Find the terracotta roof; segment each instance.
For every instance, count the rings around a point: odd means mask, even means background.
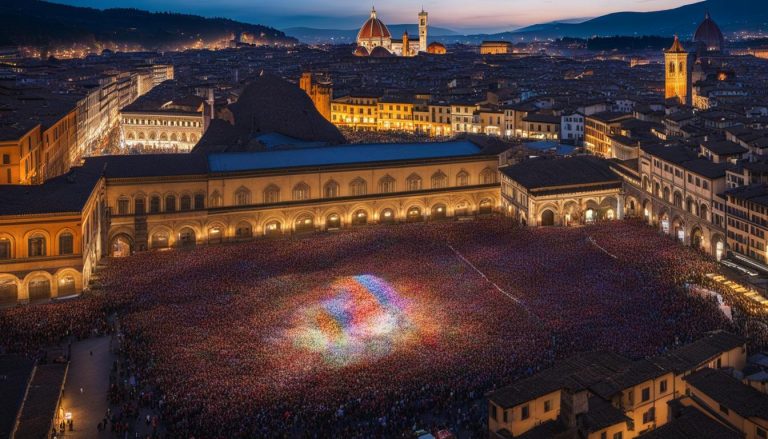
[[[666,51],[668,53],[686,53],[686,52],[679,40],[678,36],[676,35],[675,35],[673,44],[672,44],[671,48]]]
[[[724,44],[724,38],[722,33],[718,26],[711,18],[708,12],[707,12],[704,19],[697,29],[694,35],[694,42],[702,45],[705,50],[710,51],[720,51]]]
[[[370,18],[364,23],[359,32],[357,38],[359,42],[362,39],[382,39],[391,38],[391,34],[386,26],[382,21],[377,18],[375,9],[373,9]]]

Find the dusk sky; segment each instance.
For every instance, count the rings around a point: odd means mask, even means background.
[[[170,11],[197,14],[207,16],[219,16],[281,28],[300,26],[341,29],[352,29],[362,24],[370,11],[369,2],[357,0],[183,0],[51,0],[60,3],[100,8],[119,7],[132,7],[154,11]],[[648,11],[672,8],[695,2],[690,0],[616,0],[609,2],[600,0],[423,0],[424,7],[430,14],[430,24],[462,31],[476,31],[481,30],[496,31],[543,22],[597,16],[608,13],[623,11]],[[415,16],[421,5],[420,1],[406,0],[381,0],[374,3],[381,19],[387,24],[415,23]]]

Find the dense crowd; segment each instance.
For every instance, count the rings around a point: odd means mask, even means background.
[[[169,437],[397,437],[419,427],[447,428],[468,435],[481,435],[487,420],[482,394],[582,350],[608,349],[638,358],[658,353],[715,328],[735,328],[712,301],[686,293],[685,284],[706,282],[705,274],[716,269],[708,258],[665,237],[639,223],[618,222],[574,229],[553,228],[529,229],[516,227],[503,219],[366,228],[304,239],[267,240],[178,251],[152,252],[117,261],[100,274],[103,293],[74,307],[98,321],[114,309],[119,310],[123,340],[121,350],[137,389],[156,389],[144,403],[158,408]],[[373,336],[361,354],[339,363],[339,355],[349,355],[344,343],[351,339],[347,326],[307,319],[306,313],[321,304],[340,303],[332,286],[340,280],[368,273],[386,282],[398,303],[398,325],[396,333],[381,333],[382,314],[373,312],[375,322],[344,309],[336,317]],[[39,335],[22,343],[35,344],[66,330],[77,331],[78,325],[71,320],[44,331],[26,327]],[[322,337],[312,349],[294,335],[301,331]],[[21,324],[18,317],[0,321],[0,338],[8,325]],[[3,337],[2,345],[23,349],[18,343]],[[25,329],[17,329],[16,337],[25,338]]]

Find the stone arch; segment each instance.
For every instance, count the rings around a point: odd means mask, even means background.
[[[159,140],[162,141],[168,141],[168,134],[165,132],[161,132],[159,136]]]
[[[251,239],[253,236],[253,226],[252,222],[246,219],[241,219],[236,223],[235,228],[235,232],[234,234],[235,238],[240,240],[247,239]]]
[[[683,198],[682,193],[678,190],[674,190],[673,194],[673,198],[672,202],[674,206],[680,209],[684,208],[683,207]]]
[[[177,132],[176,134],[175,132],[170,135],[170,140],[174,142],[178,141],[178,139]]]
[[[579,204],[576,200],[569,200],[564,203],[562,208],[563,224],[566,226],[573,224],[578,224],[580,220],[581,214],[581,210]]]
[[[709,209],[706,203],[701,203],[699,207],[699,209],[698,216],[704,220],[709,222]]]
[[[53,276],[47,271],[37,270],[26,275],[23,281],[24,289],[27,293],[27,299],[30,301],[37,301],[48,300],[51,298],[56,296],[55,291],[56,284],[55,284]]]
[[[395,207],[389,206],[384,206],[379,210],[378,217],[378,222],[384,224],[392,224],[396,222],[398,217],[397,210]]]
[[[227,235],[227,228],[225,224],[220,221],[212,221],[207,223],[205,227],[204,234],[209,244],[217,244],[221,243],[226,239]]]
[[[82,281],[82,275],[79,271],[72,268],[62,268],[55,273],[55,277],[57,293],[57,296],[64,296],[77,294],[81,292],[83,288]]]
[[[22,282],[15,275],[5,273],[0,275],[0,306],[7,305],[11,305],[17,303],[21,298],[20,296],[22,292]]]
[[[546,208],[541,211],[540,218],[540,226],[555,226],[555,215],[556,217],[555,211],[550,208]]]
[[[483,197],[478,203],[478,208],[477,210],[479,215],[489,215],[493,213],[494,203],[493,199],[489,197]]]
[[[152,249],[158,249],[167,248],[174,244],[175,240],[172,231],[169,227],[165,226],[157,226],[152,228],[148,236],[149,238],[149,247]]]
[[[473,212],[474,207],[474,203],[470,200],[466,198],[462,198],[455,201],[453,208],[453,215],[457,217],[465,217],[471,215]]]
[[[682,242],[686,241],[687,232],[685,222],[683,218],[679,216],[675,216],[672,221],[672,227],[673,237],[678,240]]]
[[[600,204],[598,219],[605,220],[613,220],[618,218],[618,200],[612,196],[607,197],[603,198]]]
[[[187,248],[196,246],[197,242],[197,237],[198,235],[194,227],[187,226],[183,226],[178,228],[177,239],[177,246]]]
[[[77,245],[78,241],[76,238],[77,235],[73,229],[67,227],[61,229],[56,233],[56,237],[52,245],[54,248],[54,255],[73,255],[78,253]],[[65,253],[63,251],[67,249],[62,249],[62,244],[67,244],[61,240],[63,239],[65,234],[69,235],[71,239],[69,252]]]
[[[697,224],[691,228],[690,235],[690,243],[691,247],[698,249],[703,250],[705,243],[705,237],[704,232],[700,225]]]
[[[109,252],[110,256],[115,257],[123,257],[130,256],[134,250],[134,241],[131,235],[125,232],[120,232],[111,237],[110,241]]]
[[[653,204],[650,200],[646,199],[645,199],[642,204],[643,214],[644,219],[649,223],[651,223],[653,218],[654,213],[653,212]]]
[[[341,214],[335,210],[331,210],[325,214],[325,230],[336,230],[342,228],[343,224],[342,214]]]
[[[282,234],[284,226],[285,220],[274,216],[269,217],[263,221],[261,227],[262,233],[266,236],[277,236]]]
[[[297,214],[293,217],[292,225],[294,232],[299,233],[307,233],[315,231],[315,223],[316,221],[314,213],[308,211],[304,211]]]
[[[641,186],[643,190],[647,192],[651,192],[652,189],[650,180],[647,175],[643,174]]]
[[[422,205],[418,203],[410,205],[405,211],[406,222],[420,222],[424,220],[425,211]]]
[[[630,195],[626,195],[624,201],[624,216],[632,218],[639,216],[639,211],[640,205],[636,197]]]
[[[716,260],[720,260],[727,255],[728,250],[727,241],[724,235],[717,233],[713,233],[710,239],[710,245],[712,256],[716,258]]]

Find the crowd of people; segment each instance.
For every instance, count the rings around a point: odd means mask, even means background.
[[[142,388],[141,403],[156,408],[168,437],[395,437],[408,435],[415,427],[446,428],[465,436],[482,436],[488,419],[482,394],[551,365],[558,359],[583,351],[607,349],[635,358],[657,354],[715,328],[736,329],[711,300],[686,293],[685,284],[707,282],[705,274],[716,270],[715,263],[697,251],[683,247],[642,224],[626,221],[579,228],[520,228],[501,218],[475,221],[371,227],[300,239],[274,240],[141,254],[115,261],[99,274],[102,292],[72,303],[72,312],[84,314],[78,319],[45,318],[65,312],[57,308],[30,307],[0,313],[0,346],[19,351],[69,332],[89,331],[114,310],[120,315],[121,356],[135,382],[128,388],[115,387],[113,398]],[[362,275],[376,276],[387,284],[387,306],[396,295],[405,333],[384,332],[381,319],[360,318],[344,306],[333,315],[341,324],[308,321],[306,311],[325,303],[339,304],[333,286],[341,279]],[[326,361],[349,352],[339,347],[350,339],[344,328],[352,320],[356,331],[363,331],[376,355],[358,356],[347,361]],[[294,336],[302,327],[322,336],[312,350]],[[38,323],[23,322],[25,314],[33,316]],[[5,329],[19,324],[10,338]]]

